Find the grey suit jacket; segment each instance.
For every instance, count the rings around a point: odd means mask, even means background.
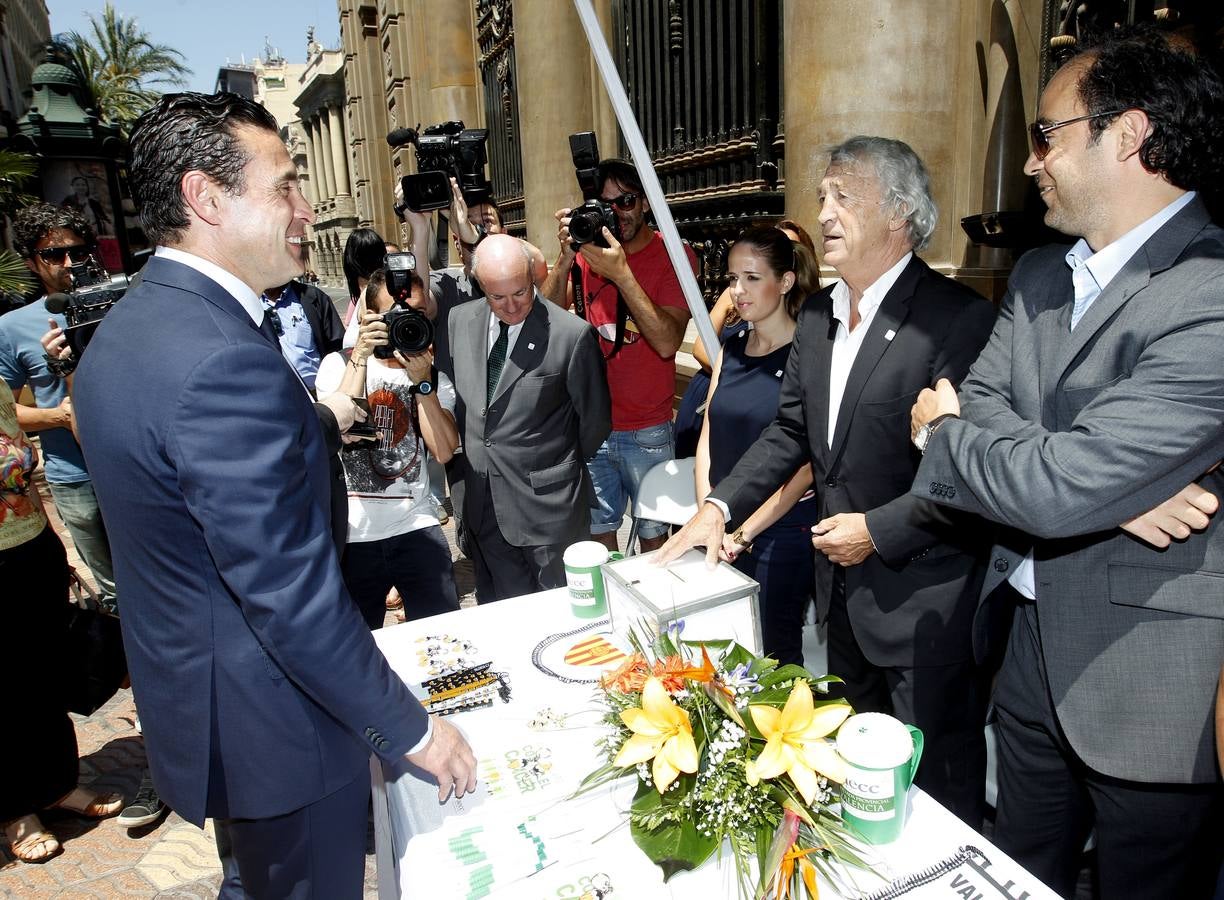
[[[1224,497],[1224,475],[1203,473],[1224,457],[1224,233],[1212,224],[1197,199],[1159,230],[1132,258],[1070,332],[1073,289],[1063,247],[1047,247],[1025,256],[1017,265],[993,335],[961,387],[963,418],[941,426],[928,447],[913,492],[1011,526],[994,550],[983,597],[1003,580],[1031,545],[1035,554],[1037,610],[1047,672],[1060,724],[1076,753],[1093,769],[1113,777],[1146,782],[1209,782],[1217,779],[1212,721],[1215,687],[1224,655],[1224,516],[1217,515],[1206,530],[1161,552],[1129,536],[1117,526],[1167,499],[1193,480]]]
[[[537,295],[504,367],[493,399],[486,404],[488,333],[491,311],[486,302],[464,304],[454,310],[448,322],[457,396],[456,416],[463,442],[466,467],[465,524],[473,534],[480,531],[484,483],[487,479],[500,532],[507,542],[516,546],[559,545],[583,539],[589,534],[589,510],[595,494],[585,464],[611,432],[611,408],[604,364],[595,332],[587,323]]]

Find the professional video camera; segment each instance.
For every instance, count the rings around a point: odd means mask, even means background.
[[[63,313],[66,322],[65,337],[75,359],[79,360],[102,319],[115,303],[122,298],[128,288],[128,278],[124,275],[109,276],[92,254],[85,261],[70,265],[73,289],[66,293],[57,292],[49,295],[44,302],[47,311],[54,314]]]
[[[569,139],[576,176],[586,202],[570,212],[569,230],[574,250],[584,244],[590,243],[600,247],[609,246],[602,234],[602,228],[607,227],[617,240],[621,240],[619,222],[611,205],[599,198],[601,186],[598,175],[599,152],[596,138],[593,132],[571,134]]]
[[[387,135],[388,144],[394,148],[411,143],[416,151],[418,174],[402,177],[404,206],[418,212],[447,208],[451,201],[450,176],[456,178],[465,201],[469,205],[487,202],[492,198],[492,186],[485,176],[487,129],[467,129],[462,121],[449,121],[430,126],[419,132],[412,128],[395,129]]]
[[[396,305],[381,318],[387,326],[389,344],[374,348],[374,356],[381,359],[393,358],[395,351],[408,355],[419,353],[427,349],[434,341],[434,324],[424,313],[408,305],[416,262],[414,254],[409,252],[387,254],[384,266],[386,277],[386,288]]]

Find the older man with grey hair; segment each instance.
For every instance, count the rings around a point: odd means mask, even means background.
[[[532,277],[533,257],[527,244],[507,235],[490,235],[476,248],[471,267],[487,302],[463,304],[455,309],[448,323],[457,395],[456,416],[464,446],[465,486],[463,523],[468,532],[475,570],[477,601],[483,603],[564,585],[562,555],[567,545],[589,536],[589,510],[595,495],[585,463],[601,445],[611,430],[611,407],[602,354],[591,326],[537,294]]]
[[[928,243],[937,218],[926,167],[907,144],[887,138],[858,136],[835,147],[819,187],[824,261],[835,268],[840,280],[809,298],[800,315],[775,419],[689,523],[663,550],[667,559],[692,546],[705,545],[711,561],[722,546],[726,525],[741,523],[801,465],[811,462],[823,518],[813,528],[818,616],[829,624],[829,671],[846,679],[841,691],[858,711],[888,712],[923,729],[927,745],[917,780],[925,789],[976,828],[984,811],[985,751],[984,741],[985,687],[978,665],[986,641],[975,642],[973,629],[984,548],[975,542],[979,529],[908,493],[920,458],[910,442],[908,414],[911,401],[936,372],[958,383],[989,337],[995,314],[990,302],[933,270],[914,253]],[[738,529],[731,540],[748,545],[753,537]]]

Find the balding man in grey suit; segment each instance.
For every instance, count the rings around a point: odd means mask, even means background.
[[[1209,518],[1224,487],[1217,463],[1224,455],[1224,231],[1212,225],[1195,189],[1218,179],[1216,138],[1224,87],[1206,65],[1151,35],[1113,38],[1066,63],[1043,92],[1027,168],[1048,207],[1046,223],[1082,240],[1032,252],[1017,264],[993,335],[957,394],[946,381],[920,395],[912,418],[923,459],[912,492],[1010,526],[999,535],[984,590],[1015,604],[1012,631],[994,694],[999,752],[998,845],[1065,896],[1074,892],[1080,850],[1095,827],[1101,898],[1210,897],[1220,864],[1222,796],[1214,749],[1212,711],[1224,650],[1224,522]],[[1200,478],[1146,517],[1129,521]]]
[[[531,275],[532,257],[523,242],[506,235],[490,235],[477,247],[472,271],[484,291],[485,302],[465,304],[453,312],[448,327],[458,396],[456,414],[464,447],[465,475],[464,524],[471,539],[478,603],[562,586],[565,580],[561,557],[567,544],[589,538],[589,512],[594,494],[585,463],[603,443],[611,428],[611,408],[603,360],[594,330],[585,322],[536,294]]]

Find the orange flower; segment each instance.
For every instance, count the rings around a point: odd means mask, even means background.
[[[660,680],[668,693],[673,694],[683,689],[686,680],[704,683],[713,680],[717,672],[703,645],[702,650],[702,662],[700,666],[692,666],[681,655],[673,655],[649,664],[642,654],[634,653],[614,671],[602,677],[601,682],[604,689],[628,694],[641,692],[648,678],[654,677]]]
[[[775,900],[786,900],[791,896],[790,887],[795,869],[798,867],[803,883],[811,900],[818,900],[819,894],[816,879],[816,869],[812,862],[805,857],[816,852],[821,848],[800,848],[797,844],[793,844],[784,855],[777,874],[775,884]]]

